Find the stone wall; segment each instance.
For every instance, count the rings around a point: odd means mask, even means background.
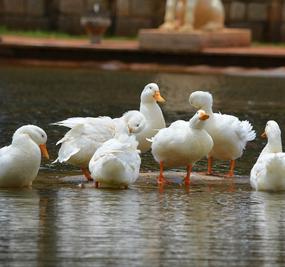
[[[0,24],[15,29],[32,29],[55,30],[77,34],[83,32],[80,23],[80,19],[81,15],[92,9],[94,3],[99,1],[103,9],[109,10],[112,19],[112,25],[108,33],[122,35],[136,35],[140,28],[145,28],[156,27],[163,22],[165,4],[166,0],[0,0]],[[254,40],[285,41],[285,0],[223,0],[226,12],[226,27],[235,27],[248,28],[252,29]]]
[[[164,15],[165,5],[165,1],[157,0],[117,0],[116,9],[117,10],[116,15],[116,33],[123,35],[137,35],[138,29],[143,28],[149,28],[156,27],[162,23]]]
[[[285,41],[285,0],[223,0],[226,12],[226,25],[229,27],[243,27],[252,29],[253,39],[255,40],[266,41]]]
[[[113,0],[0,0],[0,24],[12,29],[49,30],[56,30],[76,34],[82,33],[83,31],[80,25],[80,17],[84,14],[91,11],[94,3],[100,3],[102,9],[110,11],[112,18],[114,15]]]

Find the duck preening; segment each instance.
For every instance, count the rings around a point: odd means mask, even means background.
[[[43,129],[34,125],[25,125],[16,130],[14,134],[12,139],[12,143],[8,146],[4,147],[0,149],[0,187],[24,187],[31,186],[38,173],[40,167],[41,159],[41,154],[48,159],[49,157],[48,152],[46,146],[47,139],[47,135]]]

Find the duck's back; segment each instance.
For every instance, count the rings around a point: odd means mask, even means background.
[[[91,172],[92,177],[97,181],[107,185],[128,185],[134,182],[138,178],[141,160],[138,151],[136,150],[137,142],[135,146],[129,143],[121,143],[115,138],[110,140],[105,143],[96,151],[89,164],[89,168]]]
[[[224,114],[214,113],[206,123],[205,128],[212,138],[214,142],[214,146],[211,152],[211,156],[219,159],[226,160],[233,160],[240,157],[242,154],[248,141],[252,141],[255,137],[255,133],[252,129],[252,125],[247,121],[240,121],[237,117],[229,115]]]
[[[251,185],[254,189],[264,191],[281,191],[285,190],[285,153],[270,153],[265,155],[258,159],[256,163],[252,169],[250,175],[250,179]]]
[[[37,175],[40,165],[41,159],[41,155],[40,150],[36,148],[32,149],[27,147],[27,153],[24,151],[10,145],[11,146],[3,147],[0,151],[0,163],[1,167],[0,170],[0,187],[19,187],[30,186]]]

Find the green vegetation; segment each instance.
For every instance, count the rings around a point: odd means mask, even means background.
[[[16,30],[12,30],[5,28],[7,27],[0,26],[0,35],[12,35],[28,37],[45,38],[51,38],[70,39],[86,39],[86,35],[71,35],[67,33],[50,31],[46,31],[38,30],[32,31]]]
[[[0,35],[5,35],[29,37],[40,38],[45,38],[66,39],[88,39],[87,35],[82,34],[80,35],[72,35],[67,33],[61,32],[51,31],[33,30],[35,31],[13,30],[7,29],[6,27],[2,26],[0,26]],[[119,40],[134,40],[138,37],[134,36],[129,37],[121,36],[112,36],[108,35],[104,37],[104,39]]]

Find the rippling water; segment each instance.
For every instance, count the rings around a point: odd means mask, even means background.
[[[284,213],[285,195],[253,192],[246,182],[234,185],[234,190],[230,190],[226,184],[209,186],[195,185],[188,191],[184,188],[170,187],[161,192],[153,185],[136,184],[129,190],[95,190],[90,188],[80,189],[75,184],[59,182],[57,178],[80,173],[68,166],[52,166],[47,162],[43,162],[43,167],[32,189],[16,190],[0,189],[0,263],[16,266],[67,266],[104,266],[108,265],[125,266],[173,266],[173,264],[199,266],[263,266],[285,265],[285,217]],[[215,110],[237,115],[252,122],[259,135],[268,119],[276,119],[284,131],[284,121],[285,79],[281,77],[257,77],[234,75],[197,75],[155,73],[105,72],[85,69],[31,68],[0,66],[0,126],[1,146],[8,144],[15,129],[21,125],[28,123],[36,124],[44,128],[49,135],[48,146],[53,160],[56,156],[55,142],[66,132],[64,128],[49,126],[50,123],[72,116],[94,116],[103,115],[120,116],[125,110],[138,108],[140,92],[145,84],[153,81],[159,83],[162,94],[167,100],[163,108],[168,123],[178,118],[189,119],[193,113],[188,103],[189,92],[196,90],[208,90],[214,93]],[[246,176],[265,142],[258,137],[256,141],[250,144],[243,158],[238,162],[237,173]],[[148,153],[143,159],[143,171],[157,170],[157,166]],[[220,163],[215,167],[220,171],[226,171],[227,163]],[[196,170],[203,170],[206,165],[204,161],[196,165]]]

